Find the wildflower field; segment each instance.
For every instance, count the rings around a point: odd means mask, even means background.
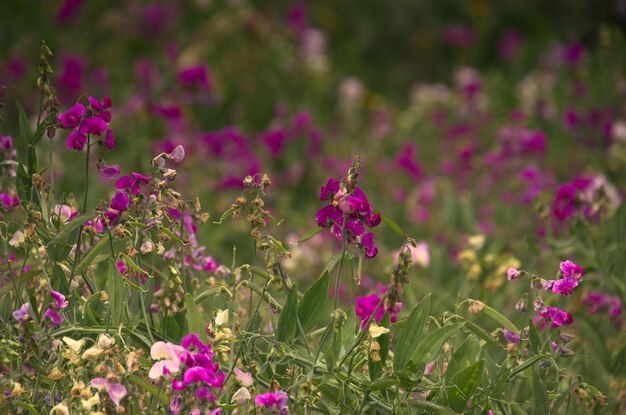
[[[626,414],[626,335],[622,303],[626,298],[626,9],[625,1],[379,1],[125,0],[116,2],[76,0],[0,0],[0,414],[62,415],[85,414],[390,414]]]

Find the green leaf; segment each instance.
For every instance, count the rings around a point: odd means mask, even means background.
[[[449,363],[446,373],[446,381],[451,380],[459,373],[466,368],[477,362],[480,356],[481,351],[481,347],[479,342],[475,336],[471,335],[455,350]]]
[[[375,213],[377,213],[381,215],[381,217],[382,221],[386,223],[394,232],[401,236],[406,237],[409,235],[394,221],[389,217],[379,210],[375,209]]]
[[[534,323],[531,321],[529,325],[529,336],[531,351],[535,354],[539,353],[540,345],[540,338]]]
[[[400,381],[400,385],[406,390],[410,391],[417,387],[424,373],[425,368],[425,364],[423,362],[415,363],[412,359],[406,366],[403,370],[398,373],[398,377]]]
[[[213,223],[218,224],[220,224],[226,219],[230,217],[234,212],[236,210],[240,207],[233,205],[223,213],[219,221]]]
[[[276,332],[276,339],[281,342],[286,342],[292,339],[296,331],[298,314],[298,305],[297,290],[294,286],[289,293],[284,307],[279,316],[278,325]]]
[[[194,333],[198,334],[203,342],[208,342],[209,340],[208,336],[206,332],[206,324],[198,307],[194,301],[190,293],[186,293],[183,299],[186,310],[187,323],[188,333]]]
[[[369,384],[369,389],[372,391],[379,391],[388,389],[391,387],[399,384],[399,380],[395,377],[386,377],[371,382],[370,386]]]
[[[75,217],[60,228],[59,232],[50,240],[48,246],[59,244],[68,244],[68,239],[72,232],[85,223],[90,220],[97,216],[97,212],[90,212]]]
[[[382,373],[388,355],[390,344],[390,332],[388,332],[379,336],[376,340],[380,347],[379,353],[380,361],[376,362],[372,360],[370,353],[368,356],[368,366],[370,378],[372,382],[376,380]],[[388,312],[386,311],[381,320],[380,325],[381,327],[390,328],[390,317]]]
[[[109,247],[110,236],[107,234],[100,239],[96,244],[96,245],[92,247],[78,264],[75,269],[74,275],[82,274],[89,266],[97,263],[96,258],[99,254]],[[107,258],[104,256],[103,260]]]
[[[144,389],[144,391],[148,392],[152,395],[158,398],[165,407],[169,407],[170,400],[167,395],[167,394],[161,391],[151,383],[144,379],[136,375],[132,374],[126,378],[140,387]]]
[[[463,323],[457,323],[445,326],[444,326],[435,330],[428,335],[415,347],[413,355],[415,362],[430,362],[441,347],[444,341],[454,334],[465,325]]]
[[[471,397],[479,384],[483,373],[484,360],[481,360],[476,363],[466,368],[453,377],[448,386],[447,383],[447,394],[450,407],[457,412],[461,413],[465,411],[468,401]]]
[[[31,176],[27,173],[25,165],[21,163],[19,163],[17,168],[16,187],[17,192],[20,200],[23,205],[25,201],[26,202],[31,200],[32,186],[32,180]]]
[[[72,245],[66,244],[62,244],[49,244],[46,250],[48,255],[53,262],[57,263],[62,261],[66,259],[71,251]]]
[[[297,242],[300,243],[308,240],[319,233],[324,230],[324,228],[317,226],[316,226],[310,230],[303,235]]]
[[[68,281],[64,271],[56,262],[52,267],[52,275],[54,279],[54,285],[56,290],[67,296],[70,294],[70,290]]]
[[[484,312],[494,320],[498,322],[502,326],[506,328],[515,333],[519,334],[519,329],[507,318],[499,312],[488,305],[484,304],[482,311]]]
[[[395,372],[398,372],[404,368],[411,358],[415,349],[415,345],[420,343],[421,336],[428,318],[430,307],[430,294],[428,294],[414,309],[409,316],[404,326],[398,329],[396,336],[395,348],[393,366]]]
[[[184,241],[174,234],[172,231],[165,227],[159,225],[158,227],[157,225],[157,229],[165,234],[171,239],[172,239],[179,244],[183,245],[187,245]]]
[[[124,259],[125,263],[138,273],[147,275],[150,279],[154,277],[149,274],[149,272],[145,270],[136,264],[132,258],[126,254],[122,253],[121,256]]]
[[[32,414],[37,415],[39,415],[39,413],[36,409],[36,408],[31,405],[24,402],[19,401],[14,403],[15,405],[16,406],[28,411]]]
[[[538,372],[534,371],[532,379],[533,397],[533,404],[532,415],[543,415],[548,413],[549,404],[548,397],[545,385],[541,379]]]
[[[317,281],[313,283],[305,293],[300,301],[298,308],[298,317],[304,331],[307,332],[314,328],[324,313],[328,296],[329,282],[329,274],[327,270]]]
[[[25,139],[26,143],[29,145],[31,144],[33,135],[30,127],[28,118],[22,105],[17,101],[15,103],[18,112],[18,116],[19,126],[21,136]]]
[[[127,300],[127,294],[124,282],[124,278],[119,271],[113,259],[111,258],[108,265],[108,276],[106,286],[106,290],[109,296],[109,303],[110,311],[117,325],[121,325],[124,314],[124,306]]]

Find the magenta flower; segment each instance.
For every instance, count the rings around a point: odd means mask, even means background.
[[[86,107],[80,103],[76,103],[75,105],[70,108],[64,113],[59,114],[58,118],[61,123],[62,128],[67,129],[71,129],[76,128],[79,124],[81,120],[86,114]]]
[[[51,308],[48,308],[44,313],[42,316],[42,321],[46,319],[50,321],[51,325],[56,328],[57,327],[61,325],[64,321],[63,317],[55,310]]]
[[[84,118],[79,127],[79,131],[83,134],[88,134],[100,136],[104,132],[108,129],[107,123],[100,117],[93,116],[91,117]]]
[[[110,97],[106,96],[104,97],[102,102],[98,101],[95,97],[89,96],[88,101],[91,107],[94,111],[99,112],[105,111],[110,109],[112,104],[111,101]]]
[[[24,303],[20,308],[14,311],[13,312],[13,316],[18,322],[22,323],[29,317],[30,303]]]
[[[141,189],[141,185],[149,185],[152,175],[150,174],[144,176],[138,173],[133,172],[131,177],[127,175],[121,177],[117,180],[115,185],[117,189],[130,189],[132,195],[134,195],[139,193]]]
[[[66,147],[69,149],[74,149],[79,151],[83,151],[82,150],[87,142],[87,136],[83,133],[79,131],[74,131],[69,134],[67,140]]]
[[[66,300],[64,295],[56,291],[52,290],[50,294],[56,302],[52,305],[55,309],[60,310],[66,308],[69,304],[70,303]]]
[[[6,210],[11,210],[15,208],[15,207],[19,205],[19,200],[17,196],[12,197],[5,193],[1,193],[3,194],[0,194],[0,201]]]
[[[584,275],[584,270],[581,266],[576,264],[569,260],[560,263],[560,269],[565,277],[572,277],[579,281],[582,280],[582,276]]]
[[[355,188],[352,194],[348,194],[341,186],[340,182],[331,178],[320,190],[320,201],[330,201],[329,205],[322,207],[316,214],[317,226],[330,229],[336,239],[341,240],[344,226],[346,232],[344,236],[349,243],[359,246],[368,258],[372,258],[377,255],[378,250],[374,244],[372,233],[365,233],[365,225],[371,228],[380,224],[381,218],[380,214],[374,214],[374,210],[370,205],[364,192],[360,188]]]
[[[355,313],[360,318],[362,328],[373,313],[381,299],[380,295],[374,294],[367,296],[357,296],[355,299]],[[387,309],[390,315],[390,320],[392,323],[397,320],[397,316],[402,307],[402,303],[397,303],[394,308]],[[380,322],[385,312],[384,306],[381,304],[374,316],[375,322]]]
[[[510,343],[515,343],[515,344],[519,343],[520,339],[520,335],[507,329],[508,328],[503,328],[502,333],[503,333],[503,337]]]
[[[116,142],[115,138],[111,129],[107,129],[105,136],[104,145],[108,150],[112,150],[115,146]]]
[[[507,279],[510,280],[514,280],[520,277],[520,272],[512,266],[508,268],[507,273]]]
[[[549,306],[544,311],[540,311],[536,312],[544,319],[541,323],[541,328],[545,327],[550,324],[551,329],[555,329],[561,326],[567,325],[571,325],[573,322],[573,318],[571,313],[568,313],[555,307]]]
[[[208,71],[205,67],[201,65],[189,67],[179,72],[179,79],[182,84],[188,87],[198,87],[203,90],[207,91],[211,90],[212,85],[210,80]]]
[[[123,191],[117,191],[111,201],[110,206],[111,208],[116,210],[120,213],[124,212],[129,207],[130,201],[129,197],[127,193]]]
[[[268,392],[255,396],[255,404],[269,408],[274,407],[278,409],[285,407],[287,405],[289,398],[287,393],[283,391],[279,391],[275,392]]]
[[[99,177],[104,180],[112,180],[116,178],[120,173],[121,170],[119,165],[106,165],[102,164],[104,165],[100,165],[98,169]]]
[[[109,396],[111,400],[116,406],[116,407],[120,405],[120,401],[127,395],[127,390],[124,386],[120,384],[112,383],[108,380],[104,378],[95,378],[90,381],[91,386],[99,390],[103,389],[107,391]]]

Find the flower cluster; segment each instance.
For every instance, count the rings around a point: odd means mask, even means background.
[[[289,415],[290,413],[289,409],[287,405],[289,398],[287,393],[281,390],[274,392],[268,392],[255,396],[255,404],[262,406],[269,409],[274,408],[278,409],[280,415]]]
[[[370,228],[375,227],[380,224],[381,214],[375,213],[364,192],[359,187],[353,187],[334,179],[330,178],[320,191],[320,200],[330,203],[317,211],[316,216],[318,226],[331,229],[332,234],[340,241],[343,237],[347,242],[357,245],[364,250],[366,258],[373,258],[378,254],[378,249],[374,244],[372,232],[365,232],[365,225]]]
[[[206,401],[210,404],[216,401],[215,391],[222,388],[226,377],[225,373],[219,370],[219,365],[213,362],[214,354],[210,345],[202,342],[197,334],[188,334],[182,340],[180,346],[167,342],[156,342],[151,349],[151,358],[157,361],[152,367],[149,373],[150,379],[157,379],[163,376],[172,376],[171,387],[175,391],[175,395],[170,404],[170,414],[179,415],[185,406],[191,407],[191,413],[200,413],[195,404],[202,401]],[[217,408],[210,414],[215,415],[221,414],[221,409]]]
[[[551,291],[556,294],[571,295],[574,288],[578,286],[579,282],[581,282],[584,271],[580,265],[574,264],[572,261],[568,260],[560,263],[560,269],[559,278],[555,280],[544,280],[542,285],[544,290]]]
[[[88,97],[88,108],[81,103],[77,103],[65,112],[58,115],[58,120],[62,128],[67,130],[71,130],[66,143],[67,148],[81,151],[87,143],[89,135],[101,137],[104,133],[104,138],[100,143],[109,150],[112,150],[116,143],[113,133],[109,126],[111,119],[111,101],[109,97],[105,96],[102,102],[91,96]]]
[[[611,319],[615,319],[616,324],[620,326],[622,322],[621,316],[623,311],[621,300],[619,296],[615,295],[611,295],[599,292],[591,292],[582,300],[589,308],[590,313],[594,314],[602,310],[606,311],[606,312]]]

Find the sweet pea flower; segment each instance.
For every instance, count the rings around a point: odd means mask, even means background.
[[[69,304],[70,303],[66,300],[64,295],[56,291],[52,290],[50,294],[56,302],[52,305],[55,309],[60,310],[66,308]]]
[[[44,313],[42,316],[42,320],[44,320],[48,319],[53,327],[55,328],[61,325],[64,321],[63,317],[55,310],[51,308],[48,308]]]
[[[116,210],[121,213],[127,210],[130,203],[130,199],[127,193],[123,191],[117,191],[111,201],[110,206],[111,208]]]
[[[116,178],[120,173],[121,170],[119,165],[106,165],[102,164],[104,165],[100,165],[98,169],[99,177],[104,180],[112,180]]]
[[[67,129],[71,129],[75,128],[79,125],[80,121],[86,114],[86,107],[80,103],[76,103],[75,105],[70,108],[64,113],[59,114],[58,118],[61,123],[62,128]]]
[[[243,386],[235,392],[232,397],[231,400],[232,403],[236,403],[238,405],[242,405],[247,401],[251,399],[251,397],[250,393],[246,387],[244,386]]]
[[[127,390],[124,386],[120,384],[112,383],[108,380],[104,378],[95,378],[90,381],[91,386],[99,390],[103,389],[107,391],[111,400],[116,406],[120,406],[120,402],[127,394]]]
[[[288,394],[283,391],[279,391],[275,392],[267,392],[263,394],[257,395],[255,398],[255,403],[260,406],[265,406],[263,407],[270,408],[275,407],[279,409],[285,407],[289,399]]]
[[[116,142],[115,138],[111,129],[106,129],[105,139],[103,143],[105,147],[109,150],[112,150],[115,146]]]
[[[15,208],[15,207],[19,205],[19,200],[17,196],[12,197],[5,193],[1,193],[3,194],[0,194],[0,201],[6,210],[11,210]]]
[[[84,119],[81,123],[78,131],[85,135],[89,134],[99,136],[108,129],[107,123],[100,117],[92,116],[93,117],[88,117]]]
[[[69,149],[73,149],[78,151],[82,151],[84,147],[87,142],[87,136],[83,133],[79,131],[74,131],[70,133],[67,139],[66,146]]]
[[[584,274],[584,270],[581,266],[576,264],[569,260],[560,263],[560,269],[565,277],[571,277],[575,278],[580,281]]]
[[[510,280],[514,280],[520,277],[520,271],[515,268],[512,266],[508,268],[507,273],[507,279]]]
[[[13,316],[17,321],[21,323],[25,322],[28,317],[29,317],[30,303],[24,303],[20,308],[14,311],[13,312]]]
[[[252,386],[253,382],[253,380],[252,375],[248,372],[244,372],[240,369],[236,367],[235,366],[234,371],[234,372],[236,376],[239,380],[242,385],[246,387],[251,386]]]
[[[572,314],[561,310],[555,307],[547,306],[545,311],[540,311],[536,312],[544,319],[541,323],[541,327],[546,327],[549,323],[552,330],[564,325],[570,325],[573,323],[573,319]]]

